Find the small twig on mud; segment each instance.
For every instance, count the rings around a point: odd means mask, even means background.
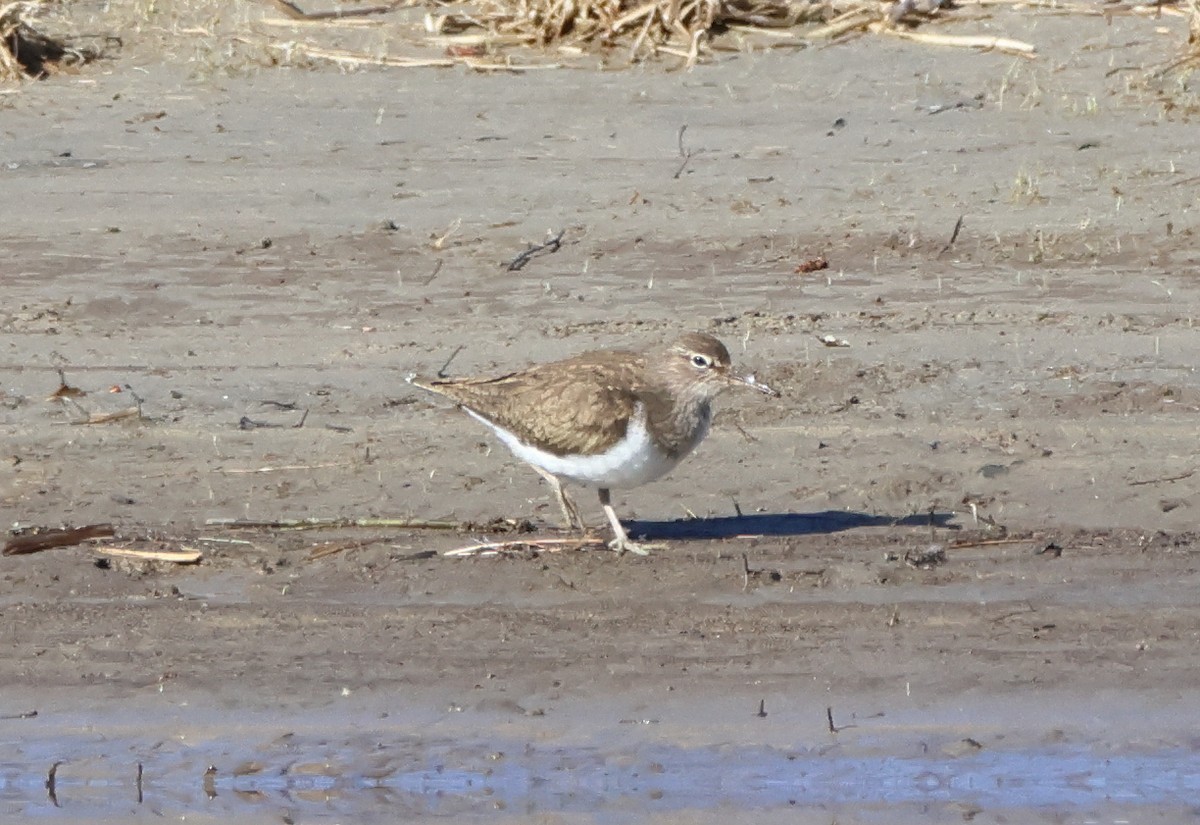
[[[297,5],[287,0],[269,0],[275,7],[286,16],[295,20],[313,21],[320,20],[335,20],[355,16],[362,16],[388,13],[399,7],[405,0],[400,0],[388,4],[354,9],[338,9],[327,11],[305,12]]]
[[[282,428],[282,425],[258,421],[251,419],[244,415],[239,421],[238,425],[238,429],[243,430],[250,430],[262,428]]]
[[[949,545],[950,549],[956,550],[968,548],[1028,543],[1035,540],[1029,537],[1023,538],[1009,538],[974,540],[965,540],[953,542]]]
[[[280,11],[288,17],[294,19],[306,19],[308,15],[296,5],[286,0],[270,0],[271,3]]]
[[[311,561],[347,551],[358,549],[386,540],[384,537],[374,537],[362,540],[339,542],[325,542],[314,546],[310,549],[307,560]]]
[[[137,417],[140,419],[144,419],[143,410],[144,399],[134,390],[130,384],[127,383],[123,385],[124,389],[128,391],[135,402],[136,407]]]
[[[224,537],[198,537],[196,541],[218,544],[235,544],[240,545],[253,546],[253,542],[245,539],[239,539]]]
[[[472,527],[469,523],[449,521],[439,521],[420,519],[392,518],[322,518],[267,520],[252,520],[215,518],[206,520],[204,526],[239,529],[298,530],[352,528],[388,528],[405,529],[464,530]]]
[[[136,778],[136,785],[137,803],[142,804],[144,800],[143,791],[143,764],[140,762],[137,763]]]
[[[281,411],[294,411],[297,407],[297,403],[294,401],[281,401],[270,399],[263,399],[258,402],[263,406],[270,406]]]
[[[420,286],[427,286],[436,278],[445,263],[442,259],[438,259],[435,263],[433,270],[424,280],[420,282]]]
[[[268,466],[256,468],[219,468],[215,471],[225,474],[255,474],[285,471],[297,471],[323,469],[347,465],[343,462],[335,462],[316,465],[290,465]]]
[[[239,421],[238,425],[238,429],[243,430],[266,429],[275,429],[290,428],[295,429],[302,428],[306,420],[308,413],[307,408],[302,411],[302,414],[298,422],[290,425],[279,424],[251,419],[247,416],[243,416]]]
[[[38,715],[37,709],[29,711],[15,714],[0,715],[0,720],[16,720],[32,718],[36,718]]]
[[[451,363],[458,354],[464,349],[465,345],[459,345],[450,355],[439,369],[436,374],[439,379],[444,379],[450,377],[447,371]]]
[[[55,807],[60,807],[56,794],[56,776],[58,767],[64,763],[61,761],[57,761],[53,763],[48,772],[47,778],[45,781],[45,787],[48,793],[48,797]]]
[[[513,259],[507,266],[507,271],[512,272],[521,270],[534,257],[542,253],[552,254],[558,251],[562,245],[562,239],[567,230],[563,229],[542,244],[532,245]]]
[[[1133,486],[1150,485],[1164,483],[1169,483],[1189,478],[1195,474],[1195,470],[1193,469],[1179,475],[1141,480],[1136,480],[1128,482],[1129,486]]]
[[[749,580],[752,576],[756,578],[765,574],[772,582],[777,582],[781,581],[783,577],[782,572],[776,569],[769,569],[765,568],[755,569],[751,569],[748,562],[748,554],[742,553],[744,581],[743,588],[743,592],[748,589]]]
[[[836,734],[843,730],[857,727],[857,724],[850,724],[839,726],[835,725],[831,705],[827,709],[827,720],[830,733]]]
[[[689,127],[685,124],[680,127],[677,138],[679,154],[682,159],[682,162],[674,174],[672,179],[679,179],[693,156],[704,151],[703,149],[691,150],[693,149],[685,149],[683,138],[685,131]]]
[[[760,699],[759,709],[755,715],[759,718],[766,718],[768,715],[765,709],[765,699]]]
[[[749,443],[756,443],[758,439],[745,430],[739,423],[733,421],[733,426],[745,439]]]
[[[522,71],[529,67],[484,64],[476,61],[460,59],[424,59],[401,57],[382,56],[371,54],[326,49],[306,44],[290,42],[285,44],[268,44],[268,48],[281,52],[289,56],[300,56],[318,60],[326,60],[341,66],[387,66],[403,68],[449,68],[461,63],[479,71],[506,71],[511,72]],[[233,37],[233,42],[259,46],[261,41],[239,37]],[[434,242],[433,248],[440,249],[451,232]]]
[[[957,220],[950,237],[946,244],[940,251],[936,257],[940,257],[950,250],[956,241],[963,226],[965,215],[960,215]]]
[[[405,554],[389,554],[389,560],[393,562],[407,562],[423,560],[434,558],[438,555],[436,551],[432,550],[423,550]]]
[[[74,425],[90,425],[108,423],[135,417],[141,418],[141,414],[140,407],[133,407],[108,413],[91,412],[85,419],[79,419],[69,422]]]
[[[607,544],[603,540],[596,538],[581,537],[568,539],[528,539],[497,542],[482,542],[444,552],[443,557],[491,556],[524,551],[541,552],[556,552],[564,550],[581,550],[587,547],[607,548]]]
[[[5,545],[2,552],[4,556],[31,554],[52,548],[75,545],[91,539],[110,537],[116,532],[110,523],[88,525],[80,528],[54,529],[31,535],[18,536],[9,540]]]
[[[1011,611],[989,619],[994,623],[999,623],[1015,617],[1027,615],[1038,612],[1030,603],[1024,610]]]

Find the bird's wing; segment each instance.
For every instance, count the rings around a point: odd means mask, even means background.
[[[614,370],[611,365],[576,359],[571,362],[555,362],[494,378],[480,379],[474,378],[431,381],[413,380],[414,385],[444,396],[498,426],[511,432],[521,441],[560,455],[588,455],[602,452],[623,437],[639,403],[636,387],[630,388],[632,371]]]

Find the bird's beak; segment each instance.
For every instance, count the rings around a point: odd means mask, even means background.
[[[769,386],[758,381],[753,374],[746,374],[728,373],[727,378],[730,383],[742,385],[751,388],[774,398],[780,398],[781,394]]]

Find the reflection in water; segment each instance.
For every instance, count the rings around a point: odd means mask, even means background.
[[[960,756],[849,756],[834,747],[823,752],[739,746],[688,749],[658,744],[611,752],[595,748],[540,747],[511,742],[385,741],[361,737],[337,741],[288,735],[269,742],[208,741],[200,745],[102,738],[5,742],[0,756],[0,821],[120,820],[137,811],[172,817],[266,817],[284,810],[294,820],[395,821],[398,816],[485,814],[521,818],[534,814],[573,813],[603,821],[674,812],[756,811],[761,814],[817,808],[853,819],[888,819],[909,808],[954,804],[957,810],[1036,813],[1036,819],[1052,819],[1067,811],[1186,812],[1200,797],[1200,753],[1185,749],[1097,754],[1081,747],[1010,751],[983,749]],[[50,786],[46,771],[58,761]]]

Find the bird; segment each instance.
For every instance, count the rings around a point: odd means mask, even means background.
[[[552,486],[568,528],[587,531],[578,509],[563,487],[567,482],[595,488],[614,537],[608,546],[618,553],[648,554],[650,547],[630,540],[611,503],[611,490],[636,488],[668,473],[706,438],[712,419],[712,402],[723,390],[740,385],[777,398],[780,394],[751,375],[735,372],[727,348],[716,337],[692,331],[663,346],[643,351],[615,349],[593,351],[493,377],[472,377],[428,380],[409,375],[411,385],[444,397],[487,428],[520,460],[530,465]]]

